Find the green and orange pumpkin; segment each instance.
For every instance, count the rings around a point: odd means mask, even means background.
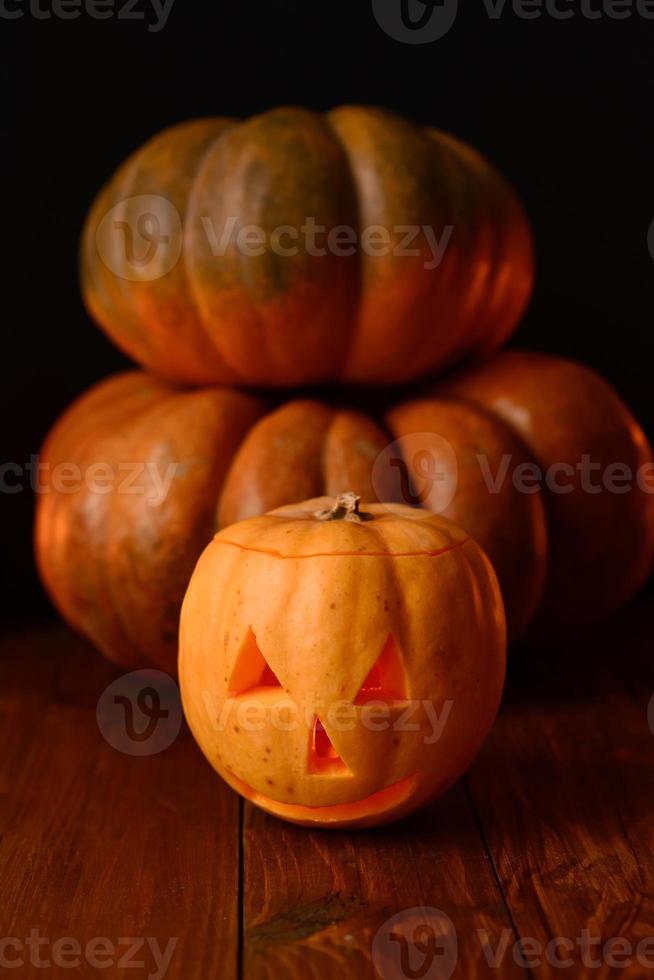
[[[335,380],[369,384],[405,381],[454,364],[467,355],[486,355],[499,347],[517,325],[529,298],[533,281],[533,249],[526,216],[511,187],[480,154],[455,138],[376,108],[345,106],[321,115],[299,108],[278,108],[244,121],[216,117],[178,124],[154,137],[121,165],[94,202],[84,230],[81,252],[82,291],[89,311],[118,347],[152,372],[174,382],[278,387]]]

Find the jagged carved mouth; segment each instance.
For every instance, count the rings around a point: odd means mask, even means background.
[[[369,816],[377,817],[399,806],[413,794],[420,776],[416,773],[400,780],[383,789],[356,801],[329,805],[310,806],[301,804],[279,802],[261,793],[230,773],[230,780],[242,796],[265,809],[273,812],[282,818],[309,823],[326,824],[332,822],[344,822],[364,819]]]

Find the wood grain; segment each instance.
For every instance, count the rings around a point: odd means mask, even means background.
[[[654,734],[648,725],[647,703],[653,692],[652,643],[654,636],[654,609],[649,604],[630,608],[612,623],[560,646],[558,651],[525,652],[527,659],[516,667],[500,718],[468,778],[472,800],[497,866],[499,877],[520,936],[536,940],[528,960],[538,977],[560,977],[563,971],[556,959],[569,963],[568,974],[577,977],[646,977],[654,974]],[[547,954],[546,945],[555,936],[564,940]],[[638,944],[646,941],[647,960],[638,956]],[[625,941],[613,947],[603,945],[615,938]]]
[[[461,785],[432,807],[398,825],[367,832],[311,831],[285,824],[246,805],[244,833],[244,976],[249,980],[272,980],[280,977],[326,980],[348,976],[365,978],[377,976],[372,957],[374,936],[387,919],[404,910],[426,906],[443,912],[453,921],[458,941],[457,975],[473,978],[492,975],[482,954],[476,930],[486,929],[495,945],[504,929],[511,931],[510,919]],[[505,976],[525,975],[512,964]],[[424,961],[417,956],[416,969]]]
[[[7,633],[0,639],[0,953],[10,960],[20,953],[2,940],[21,940],[24,965],[7,973],[22,978],[171,978],[175,980],[297,980],[437,978],[516,977],[646,978],[654,971],[636,956],[638,944],[654,936],[654,708],[647,714],[654,691],[654,602],[643,601],[602,629],[549,651],[525,651],[513,662],[507,694],[495,728],[467,778],[433,806],[401,824],[366,832],[311,831],[282,823],[241,802],[216,777],[185,730],[162,753],[141,758],[118,752],[103,739],[96,721],[97,698],[120,673],[62,626],[45,624]],[[114,962],[100,970],[88,964],[37,967],[25,942],[33,929],[50,942],[35,952],[52,961],[54,941],[72,937],[82,946],[99,936],[113,943]],[[456,938],[439,936],[432,972],[420,968],[427,960],[409,940],[409,973],[401,967],[398,932],[410,938],[424,906],[447,916]],[[127,954],[127,937],[156,940],[159,955],[176,939],[167,968],[159,968],[149,945],[131,953],[142,967],[115,962]],[[557,936],[574,943],[571,951],[560,945],[546,953],[546,944]],[[400,913],[404,917],[390,939],[388,921]],[[572,964],[562,969],[552,959],[570,954]],[[615,936],[631,944],[602,949]],[[591,944],[582,957],[584,929]],[[654,961],[654,940],[644,950]]]
[[[51,942],[41,947],[40,958],[54,964],[47,970],[34,964],[29,946],[22,950],[24,965],[13,974],[22,977],[143,977],[156,973],[153,949],[147,944],[131,953],[121,938],[153,938],[165,952],[171,939],[176,940],[166,977],[170,980],[193,977],[235,978],[237,963],[239,801],[211,772],[184,730],[170,748],[160,754],[139,758],[120,753],[105,742],[95,722],[97,697],[119,672],[61,626],[5,637],[1,646],[0,797],[0,937],[13,937],[24,943],[33,929]],[[53,943],[70,936],[83,946],[96,937],[105,937],[114,944],[112,967],[100,970],[90,967],[82,954],[80,969],[55,963]],[[143,968],[117,964],[124,956],[144,964]],[[13,946],[5,953],[10,960],[20,954]]]

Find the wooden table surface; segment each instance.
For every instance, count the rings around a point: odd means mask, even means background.
[[[367,832],[319,832],[286,825],[241,802],[210,769],[185,728],[165,751],[140,757],[117,751],[101,734],[96,718],[97,699],[120,672],[102,660],[86,643],[56,623],[6,630],[0,647],[0,970],[17,977],[237,978],[364,978],[520,976],[654,977],[654,723],[654,603],[644,599],[610,624],[555,651],[516,656],[501,713],[494,729],[468,776],[435,805],[398,825]]]

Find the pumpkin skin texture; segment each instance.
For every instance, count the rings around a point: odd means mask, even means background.
[[[507,351],[456,376],[444,386],[446,391],[479,405],[498,416],[522,438],[532,457],[553,483],[570,484],[572,491],[561,493],[545,485],[544,496],[548,519],[551,557],[544,598],[529,635],[547,637],[564,629],[578,629],[615,612],[639,590],[651,571],[654,552],[654,494],[637,486],[636,475],[641,467],[652,467],[652,451],[642,429],[612,387],[593,370],[564,358],[531,352]],[[626,493],[609,492],[600,482],[613,463],[628,465],[633,476],[633,487]],[[586,492],[580,467],[585,454],[601,469],[590,474],[591,484],[602,486],[601,492]],[[652,473],[645,482],[652,486]]]
[[[321,402],[298,398],[286,403],[257,422],[246,436],[231,465],[221,496],[218,525],[223,527],[252,516],[258,516],[285,504],[325,494],[335,496],[344,485],[366,500],[392,500],[392,475],[379,481],[373,490],[371,479],[373,463],[389,442],[386,434],[366,416],[351,409],[333,408]]]
[[[340,107],[323,116],[298,108],[278,108],[242,122],[219,118],[179,124],[155,136],[120,167],[92,205],[81,242],[82,293],[90,313],[118,346],[145,367],[169,380],[194,384],[250,384],[279,387],[335,380],[370,384],[406,381],[453,363],[465,355],[487,353],[499,347],[520,320],[534,284],[531,234],[523,209],[506,181],[475,151],[451,137],[376,108]],[[121,235],[148,215],[169,231],[170,204],[179,217],[179,258],[172,268],[154,279],[151,269],[135,267]],[[238,230],[247,226],[261,228],[264,236],[249,255],[236,241]],[[109,241],[110,261],[97,245],[109,210],[118,233]],[[386,242],[374,237],[373,226],[381,226]],[[310,221],[323,232],[302,232]],[[147,207],[138,199],[147,194]]]
[[[413,492],[422,506],[451,520],[470,534],[484,550],[492,562],[498,577],[505,605],[509,640],[514,642],[523,635],[542,598],[546,575],[548,546],[546,516],[541,493],[520,493],[511,479],[516,468],[531,461],[526,447],[502,421],[474,405],[453,399],[427,396],[399,404],[386,413],[386,424],[396,439],[406,465]],[[428,454],[438,478],[426,482],[420,454]],[[503,460],[509,457],[510,463],[496,489],[490,481],[503,472]],[[441,438],[453,451],[439,452]],[[438,442],[430,439],[431,432],[439,437]],[[457,486],[453,496],[449,491],[450,486]],[[480,455],[485,461],[485,467],[480,466]]]
[[[127,372],[102,382],[80,397],[60,418],[46,439],[41,456],[45,471],[37,503],[35,549],[40,575],[56,607],[73,627],[88,637],[110,659],[128,668],[154,666],[174,673],[176,666],[178,617],[187,582],[201,550],[214,532],[217,501],[227,468],[244,434],[265,409],[259,400],[240,392],[218,388],[181,392],[139,372]],[[75,493],[62,489],[58,482],[70,465],[78,467]],[[109,467],[109,485],[98,470],[97,466]],[[155,483],[153,472],[170,485]]]
[[[443,793],[468,767],[491,726],[499,703],[505,672],[506,637],[502,601],[494,572],[484,553],[463,531],[441,517],[394,504],[361,505],[365,520],[317,520],[315,512],[329,510],[332,498],[318,498],[222,529],[204,551],[190,581],[181,615],[179,669],[183,706],[192,732],[209,761],[232,787],[266,811],[296,823],[325,827],[368,827],[399,818]],[[438,738],[427,721],[430,708],[441,719],[451,706]],[[420,730],[406,731],[407,705]]]

